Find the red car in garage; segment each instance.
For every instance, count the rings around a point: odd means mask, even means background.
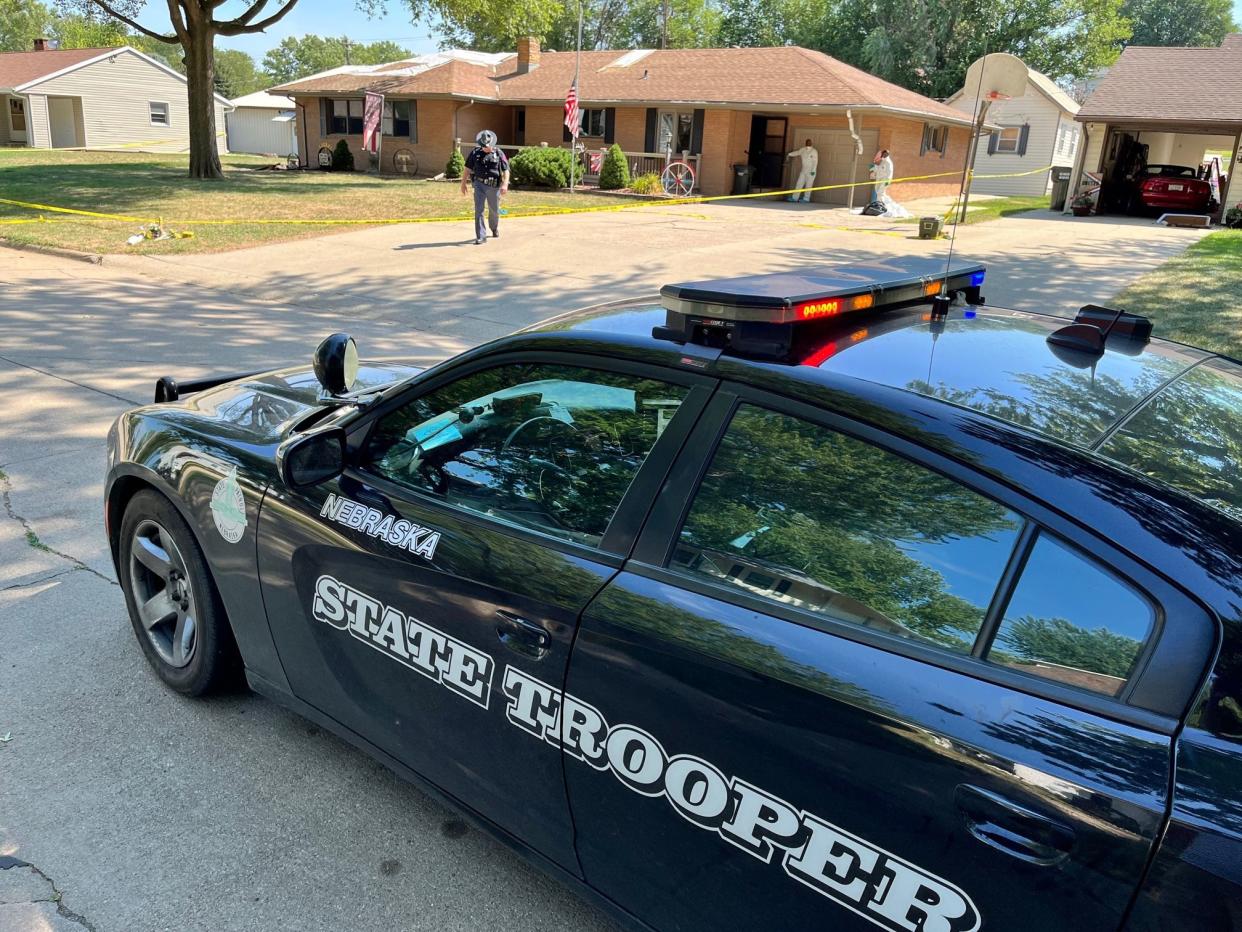
[[[1137,210],[1152,210],[1195,213],[1207,213],[1212,199],[1212,189],[1208,182],[1200,178],[1198,170],[1194,167],[1171,165],[1148,165],[1136,180],[1137,187],[1132,204]]]

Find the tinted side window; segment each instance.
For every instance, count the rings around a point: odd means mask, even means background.
[[[1085,556],[1041,532],[1013,592],[987,659],[1061,683],[1116,696],[1128,679],[1155,623],[1155,611],[1145,597]]]
[[[381,418],[371,439],[366,458],[371,472],[458,506],[531,529],[589,545],[598,545],[612,516],[640,466],[689,391],[682,387],[629,375],[555,365],[512,365],[476,372],[424,395]]]
[[[970,652],[1023,522],[1017,515],[950,480],[899,457],[829,429],[779,413],[744,405],[736,413],[697,493],[676,546],[672,567],[827,617],[962,652]]]

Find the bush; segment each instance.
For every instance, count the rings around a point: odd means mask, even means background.
[[[570,167],[575,157],[567,148],[549,147],[529,147],[522,150],[510,160],[511,179],[514,184],[558,188],[568,187],[570,178]],[[574,169],[575,179],[581,179],[581,165]]]
[[[630,183],[629,188],[633,193],[646,195],[663,194],[663,188],[660,175],[656,173],[647,173],[635,177]]]
[[[1225,226],[1232,228],[1242,228],[1242,201],[1239,204],[1227,210],[1224,217]]]
[[[354,158],[347,141],[342,139],[337,142],[332,154],[332,171],[350,171],[354,170]]]
[[[445,168],[445,174],[446,178],[454,180],[462,178],[465,168],[465,160],[459,148],[454,147]]]
[[[599,177],[599,189],[604,190],[616,190],[628,187],[630,183],[629,170],[624,154],[618,145],[614,143],[608,150],[603,162]]]

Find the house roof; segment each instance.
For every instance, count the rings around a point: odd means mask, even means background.
[[[1128,47],[1083,104],[1076,117],[1083,122],[1145,121],[1216,124],[1242,122],[1242,35],[1227,36],[1221,48]]]
[[[580,100],[593,104],[676,103],[784,107],[882,109],[935,117],[954,123],[969,122],[969,115],[815,51],[792,46],[768,48],[590,51],[581,53]],[[488,63],[477,63],[463,57],[449,57],[423,67],[421,59],[367,69],[336,69],[276,88],[289,94],[355,93],[375,87],[392,94],[457,96],[504,102],[562,102],[574,76],[577,56],[571,52],[542,52],[538,68],[519,74],[516,57],[510,54]]]
[[[0,88],[13,89],[49,76],[72,66],[81,64],[110,52],[120,51],[120,48],[106,47],[76,49],[51,49],[39,51],[0,52]]]
[[[290,110],[294,108],[295,104],[292,98],[285,96],[272,94],[266,91],[259,91],[234,99],[231,102],[234,107],[260,108],[282,110]]]
[[[1068,94],[1046,75],[1033,69],[1028,68],[1028,84],[1033,87],[1066,113],[1073,115],[1079,111],[1079,105]],[[951,104],[961,100],[966,97],[966,88],[961,88],[946,99],[945,104]],[[975,109],[972,102],[971,111]],[[973,96],[967,99],[974,100]]]
[[[81,49],[51,49],[39,51],[0,53],[0,89],[6,89],[20,93],[35,87],[45,81],[88,65],[98,60],[110,59],[121,53],[131,54],[182,82],[187,83],[186,77],[173,69],[166,63],[130,46]],[[213,98],[227,107],[232,105],[222,94],[213,92]]]

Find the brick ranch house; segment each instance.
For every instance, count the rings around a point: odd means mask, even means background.
[[[957,172],[962,168],[971,134],[970,115],[856,69],[822,53],[798,47],[667,50],[585,51],[581,54],[580,104],[584,112],[582,143],[591,150],[617,143],[639,170],[660,169],[665,151],[688,154],[705,196],[730,192],[736,163],[754,166],[756,186],[774,190],[790,184],[796,167],[784,155],[811,138],[820,153],[818,185],[863,181],[876,149],[890,148],[898,177]],[[504,146],[568,145],[562,106],[574,74],[575,53],[541,51],[537,39],[523,39],[516,54],[453,50],[377,66],[336,68],[272,89],[295,99],[298,141],[304,163],[314,164],[321,150],[346,139],[360,168],[370,164],[362,148],[363,95],[369,90],[386,94],[382,172],[407,171],[416,160],[419,175],[441,172],[456,142],[470,143],[481,128],[493,129]],[[960,178],[950,173],[946,177],[894,185],[892,193],[898,200],[955,194]],[[850,191],[817,191],[813,198],[821,203],[847,204]]]

